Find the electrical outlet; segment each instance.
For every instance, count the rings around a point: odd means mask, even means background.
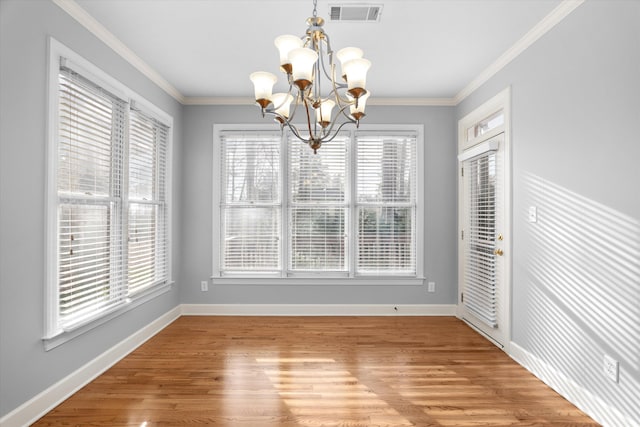
[[[431,293],[435,292],[435,282],[428,282],[427,292]]]
[[[206,281],[201,281],[201,291],[206,292],[204,291],[208,291],[208,282]]]
[[[603,366],[604,372],[607,377],[613,381],[617,383],[619,379],[619,362],[608,355],[604,355],[604,362]]]

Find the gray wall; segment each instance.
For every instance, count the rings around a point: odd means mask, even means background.
[[[51,35],[174,117],[174,188],[180,188],[182,107],[50,1],[23,1],[1,0],[0,8],[0,157],[0,418],[4,415],[176,306],[179,294],[177,286],[170,292],[48,352],[44,351],[42,342],[44,319],[44,245],[46,113],[47,37]],[[173,221],[174,268],[179,268],[180,226],[180,208],[176,202]],[[180,277],[179,270],[174,270],[174,278]]]
[[[182,303],[252,304],[455,304],[457,272],[456,257],[456,219],[454,214],[456,199],[456,155],[454,107],[367,107],[366,123],[401,124],[423,124],[425,149],[425,276],[436,283],[436,293],[427,293],[426,286],[368,285],[338,286],[317,286],[213,285],[208,292],[200,292],[200,281],[209,279],[212,273],[212,180],[218,176],[217,165],[213,164],[213,125],[237,123],[270,123],[269,119],[262,119],[258,108],[251,106],[239,107],[187,106],[185,112],[184,161],[189,167],[184,167],[182,205],[187,213],[184,218],[182,256],[181,263],[183,268],[181,298]]]
[[[436,294],[428,294],[422,286],[212,286],[207,294],[199,291],[199,283],[212,275],[212,180],[217,171],[212,160],[212,128],[214,123],[263,123],[255,107],[182,107],[49,1],[1,0],[0,5],[0,249],[0,418],[180,303],[438,303],[453,304],[456,300],[456,155],[455,125],[457,120],[509,85],[512,89],[513,205],[513,308],[512,341],[640,423],[636,405],[640,398],[640,202],[638,193],[640,146],[636,130],[640,117],[640,1],[588,1],[457,107],[368,107],[367,123],[425,124],[425,275],[439,285]],[[174,275],[180,287],[47,353],[42,346],[44,303],[44,197],[46,90],[46,42],[50,34],[173,116],[174,120]],[[602,356],[607,353],[621,362],[620,384],[608,381],[602,374]],[[526,223],[527,207],[538,206],[539,223]]]
[[[458,119],[509,85],[512,89],[513,209],[513,303],[512,341],[558,370],[604,401],[630,416],[640,425],[640,229],[640,166],[640,141],[638,129],[640,118],[640,1],[587,1],[514,61],[457,107]],[[617,385],[603,376],[603,354],[608,354],[620,362],[620,381]],[[528,206],[538,206],[539,223],[527,223]]]

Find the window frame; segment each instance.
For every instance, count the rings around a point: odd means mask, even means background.
[[[170,290],[173,283],[172,274],[172,172],[173,118],[168,114],[148,101],[54,38],[48,38],[47,89],[47,125],[45,188],[45,246],[46,274],[44,282],[45,308],[43,341],[46,352]],[[125,297],[122,302],[103,310],[94,315],[66,327],[60,326],[59,299],[59,222],[58,210],[61,203],[61,198],[58,192],[59,88],[59,74],[62,57],[66,66],[125,102],[125,140],[121,148],[125,151],[123,163],[127,163],[128,153],[128,137],[129,115],[132,107],[168,127],[166,142],[166,158],[164,182],[165,186],[166,222],[166,244],[167,270],[166,279],[160,284],[153,285],[131,297]],[[126,222],[120,221],[118,226],[124,241],[120,249],[122,253],[121,258],[125,263],[128,256],[126,238],[128,232]],[[126,189],[121,196],[121,215],[127,215],[128,196]],[[128,168],[121,171],[123,180],[127,180]]]
[[[349,229],[353,235],[348,238],[348,247],[349,255],[347,261],[349,269],[347,273],[325,272],[313,272],[290,274],[286,271],[287,259],[281,259],[282,267],[280,272],[268,275],[244,273],[224,274],[220,271],[222,211],[221,206],[221,180],[213,178],[212,193],[212,280],[213,285],[417,285],[423,285],[425,281],[424,261],[425,231],[424,223],[425,203],[425,168],[424,126],[420,124],[397,125],[369,124],[342,131],[350,134],[350,141],[354,141],[356,132],[406,133],[413,132],[416,136],[416,210],[415,214],[416,258],[416,274],[412,276],[355,274],[357,250],[357,224],[356,177],[357,171],[354,145],[348,147],[347,196]],[[274,132],[274,127],[263,124],[213,124],[213,148],[212,163],[214,171],[219,169],[221,158],[221,133],[229,131],[264,132]],[[285,201],[289,196],[288,158],[286,130],[281,140],[281,188],[282,218],[281,237],[283,244],[287,244],[285,230],[289,213]],[[286,256],[286,249],[281,249],[282,256]]]

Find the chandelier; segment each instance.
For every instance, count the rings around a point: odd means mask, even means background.
[[[256,103],[260,106],[263,117],[268,114],[273,116],[283,130],[286,125],[296,137],[310,146],[316,153],[323,143],[333,140],[342,128],[349,123],[354,123],[358,128],[360,120],[365,116],[365,105],[370,92],[365,89],[367,71],[372,63],[363,57],[363,51],[355,47],[347,47],[338,51],[335,55],[340,63],[340,78],[337,78],[334,56],[329,37],[323,29],[324,19],[317,16],[317,0],[313,0],[313,16],[306,20],[308,27],[304,36],[282,35],[276,38],[274,42],[279,51],[281,71],[286,74],[289,88],[287,93],[272,93],[277,77],[272,73],[261,71],[251,73],[250,78],[254,85]],[[303,112],[303,126],[301,130],[292,122],[299,107]]]

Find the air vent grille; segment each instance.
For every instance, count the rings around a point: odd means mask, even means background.
[[[382,5],[342,5],[338,6],[330,6],[330,21],[369,22],[379,22],[382,10]]]

